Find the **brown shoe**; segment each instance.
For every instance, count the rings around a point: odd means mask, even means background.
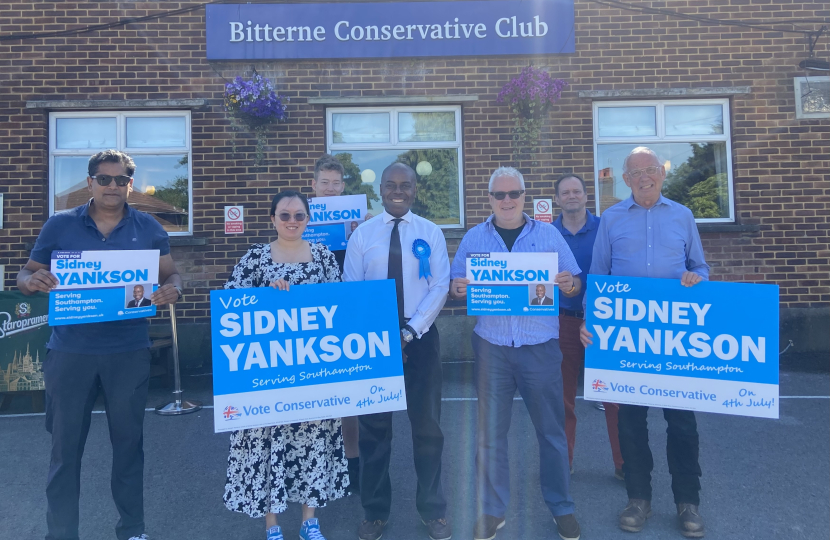
[[[359,531],[359,540],[380,540],[383,534],[387,521],[377,520],[371,521],[365,520],[360,524]]]
[[[446,519],[440,518],[441,519],[429,520],[422,520],[422,523],[427,527],[428,533],[431,540],[450,540],[452,536],[451,527]]]
[[[630,532],[640,532],[645,526],[647,518],[651,516],[651,505],[650,501],[639,499],[629,499],[628,504],[619,517],[619,527],[624,530]]]
[[[697,505],[682,503],[677,505],[678,521],[681,533],[684,537],[691,538],[699,538],[703,537],[705,533],[703,519],[699,512]]]

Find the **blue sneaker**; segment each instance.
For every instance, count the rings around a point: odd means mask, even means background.
[[[267,540],[284,540],[282,532],[280,526],[273,526],[267,530]]]
[[[318,519],[316,518],[311,518],[303,522],[300,532],[300,540],[326,540],[320,531]]]

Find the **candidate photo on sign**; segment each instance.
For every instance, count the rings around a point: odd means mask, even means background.
[[[127,300],[126,309],[145,307],[151,306],[151,301],[145,297],[145,290],[148,289],[152,292],[152,284],[135,284],[137,285],[125,287],[125,296]]]
[[[540,284],[532,285],[528,285],[530,300],[529,304],[532,306],[553,305],[553,299],[547,295],[547,287],[553,284]]]

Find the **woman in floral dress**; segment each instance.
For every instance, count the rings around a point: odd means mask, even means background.
[[[315,508],[324,507],[328,501],[344,497],[349,484],[340,418],[235,431],[231,436],[224,500],[227,508],[254,517],[266,517],[267,540],[283,540],[281,529],[277,523],[277,515],[286,509],[289,502],[303,503],[303,521],[299,537],[304,540],[324,540],[315,517]],[[339,282],[341,277],[335,257],[324,244],[309,244],[301,238],[308,222],[310,211],[306,196],[295,191],[283,191],[273,198],[270,215],[279,237],[269,244],[254,244],[236,265],[230,278],[225,285],[226,289],[270,286],[286,292],[292,285]]]

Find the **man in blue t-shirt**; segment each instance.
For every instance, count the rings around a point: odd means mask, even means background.
[[[78,540],[80,477],[81,459],[99,389],[103,391],[113,450],[112,495],[121,518],[115,527],[118,540],[146,540],[143,499],[143,424],[150,370],[150,344],[147,318],[58,326],[53,328],[43,369],[46,388],[46,428],[52,435],[51,461],[47,482],[47,540]],[[51,253],[56,250],[90,251],[159,249],[159,289],[148,298],[156,306],[171,304],[180,299],[182,282],[170,253],[168,234],[151,215],[131,209],[126,202],[132,189],[135,164],[129,156],[113,149],[94,154],[89,160],[87,184],[91,197],[88,203],[50,218],[43,226],[28,261],[17,277],[18,288],[25,294],[48,293],[59,284],[50,270]]]
[[[587,210],[587,193],[584,181],[579,175],[565,174],[555,181],[555,201],[563,211],[553,224],[562,234],[583,273],[576,276],[582,283],[580,294],[569,298],[560,293],[560,347],[563,356],[562,368],[565,409],[565,430],[568,444],[570,469],[573,473],[573,461],[576,425],[575,404],[579,375],[584,363],[585,350],[580,340],[579,329],[583,319],[583,298],[585,294],[587,281],[587,270],[591,267],[592,253],[600,219]],[[615,470],[615,477],[620,480],[624,479],[622,470],[623,460],[620,449],[618,431],[618,405],[613,403],[604,403],[606,422]]]

